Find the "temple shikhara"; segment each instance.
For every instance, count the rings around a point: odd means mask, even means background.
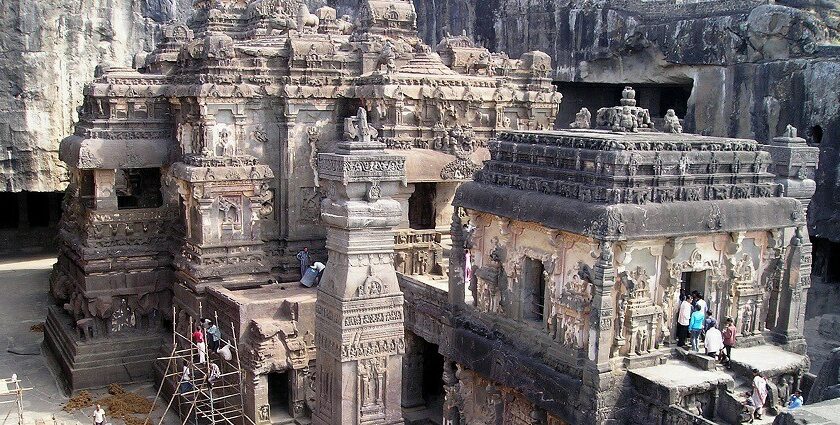
[[[811,247],[806,219],[820,153],[791,127],[771,142],[683,133],[683,123],[672,109],[654,117],[629,86],[615,93],[621,101],[599,110],[580,109],[573,123],[555,122],[563,95],[552,82],[555,69],[549,54],[530,50],[516,58],[489,50],[463,32],[429,46],[418,34],[416,4],[409,0],[361,0],[352,17],[327,6],[311,9],[301,0],[196,1],[190,22],[165,24],[156,50],[135,55],[133,68],[100,65],[87,87],[73,134],[61,141],[59,156],[70,172],[59,229],[58,261],[50,278],[51,305],[46,319],[45,342],[71,390],[151,380],[185,423],[238,424],[679,424],[736,423],[756,370],[768,381],[767,415],[776,415],[794,392],[806,387],[805,308],[811,276]],[[720,323],[732,317],[739,339],[728,368],[708,356],[677,346],[677,317],[681,300],[695,291],[704,295],[708,310]],[[318,274],[317,284],[306,280],[307,269]]]

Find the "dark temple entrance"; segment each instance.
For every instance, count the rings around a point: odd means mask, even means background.
[[[409,199],[409,224],[412,229],[423,230],[435,228],[435,210],[434,206],[436,190],[436,183],[414,183],[415,190]]]

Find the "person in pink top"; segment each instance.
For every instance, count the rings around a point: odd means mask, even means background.
[[[735,346],[736,342],[736,336],[737,330],[732,319],[727,317],[724,330],[722,332],[723,341],[724,349],[726,353],[726,366],[731,368],[731,349]]]

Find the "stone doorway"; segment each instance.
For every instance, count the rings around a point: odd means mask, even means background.
[[[423,378],[422,395],[428,409],[434,413],[433,417],[441,417],[444,398],[444,387],[443,376],[444,358],[439,352],[438,346],[427,342],[423,359]]]
[[[705,297],[709,297],[705,290],[706,276],[706,271],[691,271],[687,272],[683,272],[681,276],[681,290],[683,294],[689,295],[696,290]]]
[[[436,183],[414,183],[415,189],[408,201],[409,207],[409,224],[411,229],[421,230],[434,229],[436,225],[435,220],[435,205]]]
[[[268,374],[268,398],[270,409],[270,419],[272,424],[283,423],[293,419],[290,408],[289,376],[287,372],[273,372]]]
[[[527,257],[523,260],[522,271],[522,278],[521,276],[523,294],[522,311],[522,318],[538,322],[543,322],[544,318],[546,283],[545,271],[543,263],[538,260]]]

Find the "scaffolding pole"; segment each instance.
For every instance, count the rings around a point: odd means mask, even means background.
[[[173,305],[172,340],[173,345],[171,353],[157,359],[168,361],[156,396],[160,396],[165,385],[174,384],[175,389],[166,407],[158,425],[162,424],[166,415],[177,399],[179,415],[183,425],[193,419],[195,423],[208,423],[212,425],[237,425],[246,423],[255,425],[254,421],[243,412],[245,404],[243,374],[234,323],[230,322],[230,331],[231,339],[220,338],[218,349],[227,347],[231,354],[230,360],[226,360],[220,353],[208,352],[209,342],[207,330],[192,317],[188,317],[189,324],[187,336],[178,331],[176,310]],[[214,377],[213,385],[208,381],[213,372],[212,363],[219,367],[219,375]],[[193,338],[193,328],[202,333],[202,341]],[[147,421],[152,422],[151,418],[155,405],[156,399],[147,416]],[[214,322],[218,327],[218,314],[213,312]],[[199,303],[199,321],[202,316],[203,306]],[[214,359],[209,358],[214,353]]]
[[[26,391],[32,390],[32,388],[24,388],[20,386],[21,382],[14,373],[11,378],[5,379],[0,379],[0,404],[9,404],[13,403],[16,405],[12,408],[17,408],[18,424],[23,425],[24,421],[23,408],[23,392]],[[11,412],[11,411],[6,415],[6,419]]]

